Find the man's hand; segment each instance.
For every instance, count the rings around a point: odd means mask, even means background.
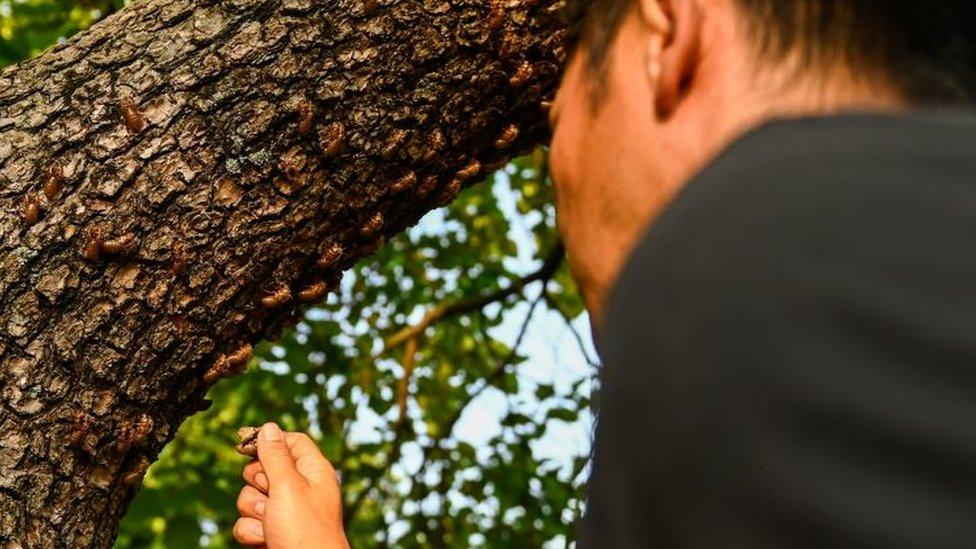
[[[236,505],[242,516],[235,524],[234,537],[239,543],[276,549],[311,548],[349,548],[342,526],[342,507],[338,481],[335,470],[311,439],[304,433],[284,433],[275,423],[267,423],[261,428],[258,438],[258,460],[245,466],[243,475],[248,484],[241,491]]]

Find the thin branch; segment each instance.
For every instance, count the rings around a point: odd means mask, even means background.
[[[422,320],[415,325],[407,327],[387,339],[382,355],[411,339],[421,336],[425,330],[443,319],[480,310],[490,304],[500,302],[514,295],[520,294],[529,285],[537,281],[550,279],[559,267],[565,255],[565,251],[561,243],[557,243],[550,252],[543,265],[539,270],[516,281],[510,286],[492,293],[472,297],[451,303],[439,305],[429,310]]]
[[[501,302],[514,295],[521,295],[527,286],[539,281],[543,281],[543,288],[539,295],[532,303],[511,350],[498,366],[455,412],[446,424],[442,434],[423,450],[423,469],[425,469],[431,451],[440,445],[451,434],[466,408],[488,388],[495,385],[503,376],[508,367],[516,357],[538,305],[544,300],[548,301],[548,285],[565,258],[565,249],[562,242],[557,242],[550,251],[539,270],[515,281],[509,287],[490,293],[436,306],[429,310],[419,323],[404,328],[388,338],[377,358],[406,343],[403,376],[400,381],[397,399],[399,414],[395,424],[395,432],[390,455],[384,468],[377,471],[367,479],[368,483],[345,509],[344,520],[347,527],[351,524],[367,498],[388,471],[400,458],[404,435],[409,426],[406,407],[410,380],[414,369],[417,347],[426,330],[444,319],[479,311],[491,304]],[[592,364],[579,335],[566,320],[571,331],[576,335],[586,361]]]
[[[350,505],[350,515],[357,513],[364,499],[387,470],[401,458],[403,439],[411,425],[407,422],[409,387],[410,381],[416,362],[416,355],[418,348],[418,338],[411,338],[407,343],[403,366],[404,370],[398,390],[397,403],[399,412],[394,428],[394,437],[391,443],[390,455],[386,461],[386,466],[370,477],[370,486],[359,493],[356,499]]]
[[[488,388],[493,386],[504,377],[505,373],[516,357],[530,325],[537,307],[542,300],[545,290],[543,294],[533,301],[524,321],[521,326],[515,342],[507,355],[477,389],[471,393],[465,403],[459,406],[446,424],[446,428],[441,430],[441,434],[429,445],[423,450],[422,462],[425,468],[429,461],[430,453],[434,448],[439,447],[442,442],[451,435],[458,422],[469,405],[482,394]]]
[[[488,388],[498,382],[503,376],[509,365],[513,362],[526,335],[531,321],[538,306],[545,297],[549,281],[555,272],[555,268],[546,271],[544,267],[541,271],[550,273],[543,278],[535,280],[543,280],[544,286],[541,293],[532,303],[524,321],[521,326],[516,339],[510,351],[495,369],[455,412],[446,424],[446,428],[442,432],[432,443],[423,450],[422,462],[425,469],[431,451],[438,446],[451,434],[466,408]],[[344,521],[347,527],[353,520],[360,510],[366,498],[376,487],[380,479],[386,472],[399,458],[401,444],[399,440],[408,423],[404,422],[397,430],[394,440],[395,447],[391,451],[390,459],[387,460],[387,466],[368,479],[369,483],[346,508],[344,515]],[[558,259],[555,264],[557,268],[563,257],[562,246],[556,246],[559,250]],[[552,254],[550,258],[556,255]]]
[[[397,396],[397,402],[399,413],[396,424],[397,430],[403,425],[407,415],[407,402],[409,394],[409,386],[416,361],[416,355],[418,348],[418,337],[413,337],[408,340],[404,353],[403,366],[403,373],[399,384]]]
[[[430,310],[421,322],[415,325],[405,328],[388,339],[379,357],[406,342],[403,376],[400,381],[398,396],[399,415],[395,425],[391,452],[385,468],[379,470],[368,478],[369,483],[346,508],[344,521],[348,526],[361,507],[366,497],[374,488],[387,469],[399,460],[403,438],[410,424],[406,420],[406,408],[410,379],[413,373],[418,343],[426,329],[447,318],[481,310],[487,305],[502,301],[513,295],[521,294],[528,285],[542,280],[545,284],[542,292],[533,304],[527,322],[539,302],[546,294],[548,282],[555,274],[565,257],[565,249],[560,241],[552,249],[539,270],[518,280],[509,287],[486,295],[476,296],[448,304],[443,304]],[[524,336],[525,324],[513,350],[514,354]],[[477,397],[486,386],[484,384],[467,402]],[[458,418],[453,418],[450,423],[452,429]]]
[[[547,292],[546,299],[547,305],[552,309],[558,312],[576,341],[582,356],[589,366],[596,368],[600,368],[600,361],[591,357],[588,349],[582,336],[573,325],[571,319],[561,313],[551,296]]]
[[[443,430],[441,436],[436,440],[434,446],[450,435],[468,405],[481,395],[487,388],[495,385],[504,375],[508,367],[513,362],[526,335],[530,324],[536,310],[543,298],[543,294],[533,301],[512,347],[506,356],[489,376],[485,378],[484,383],[470,395],[466,402],[456,410],[454,414],[447,423],[447,428]],[[427,451],[423,457],[427,458]]]
[[[413,476],[417,478],[423,478],[431,461],[431,454],[435,449],[439,448],[446,439],[451,436],[458,422],[469,405],[476,399],[489,387],[493,386],[502,378],[514,360],[523,341],[539,304],[543,301],[547,288],[549,280],[544,281],[545,286],[539,296],[532,303],[521,326],[516,339],[510,351],[478,389],[471,393],[465,403],[460,405],[446,424],[446,428],[441,430],[441,434],[423,449],[421,460],[421,469]]]

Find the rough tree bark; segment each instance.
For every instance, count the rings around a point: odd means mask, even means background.
[[[293,321],[301,304],[320,300],[343,269],[510,156],[545,139],[544,102],[554,92],[565,51],[565,23],[556,0],[139,0],[134,4],[39,58],[0,73],[0,518],[0,545],[15,547],[108,547],[147,466],[185,418],[205,405],[205,393],[212,382],[239,372],[251,345]]]

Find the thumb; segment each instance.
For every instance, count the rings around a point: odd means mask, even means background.
[[[269,422],[261,427],[258,438],[258,458],[268,479],[269,487],[269,493],[278,490],[293,487],[303,480],[296,469],[293,456],[282,431],[275,423]]]

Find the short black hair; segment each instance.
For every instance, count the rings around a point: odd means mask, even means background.
[[[926,104],[972,103],[976,95],[976,0],[732,0],[739,6],[751,35],[756,37],[755,51],[765,61],[780,61],[797,54],[802,68],[811,69],[843,63],[856,75],[883,78],[909,101]],[[586,46],[590,67],[595,74],[601,74],[606,54],[634,0],[575,0],[586,4],[587,15],[581,37]]]

